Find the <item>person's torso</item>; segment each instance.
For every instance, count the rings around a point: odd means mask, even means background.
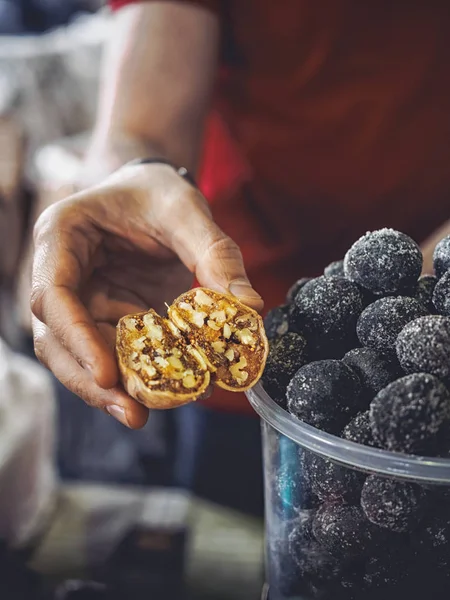
[[[384,225],[398,227],[417,236],[424,235],[448,214],[450,200],[450,5],[441,1],[339,0],[244,0],[230,0],[227,4],[232,27],[235,59],[220,90],[220,106],[236,146],[250,169],[252,183],[235,203],[216,201],[217,218],[231,234],[253,254],[252,263],[264,263],[271,256],[305,255],[303,269],[312,272],[326,258],[312,256],[320,241],[335,253],[344,248],[358,232]]]

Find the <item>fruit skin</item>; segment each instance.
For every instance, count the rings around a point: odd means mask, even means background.
[[[313,532],[316,539],[331,555],[338,557],[358,557],[372,553],[388,538],[387,531],[369,522],[360,506],[338,505],[331,503],[322,506],[315,515],[313,526]]]
[[[366,516],[372,523],[398,533],[403,533],[411,531],[419,524],[424,515],[426,507],[426,495],[424,489],[415,484],[371,475],[365,480],[361,495],[361,505]]]
[[[344,266],[344,261],[343,259],[341,260],[335,261],[329,264],[324,270],[324,275],[327,277],[345,277]]]
[[[294,316],[297,329],[303,332],[308,340],[329,343],[344,343],[348,340],[354,342],[356,323],[363,308],[363,299],[362,294],[358,286],[342,277],[326,277],[322,275],[310,281],[304,285],[295,297],[295,307]]]
[[[433,304],[437,313],[446,316],[450,316],[450,271],[447,271],[439,280],[436,285],[434,289],[433,296]]]
[[[276,307],[268,312],[264,319],[264,326],[267,337],[270,341],[288,333],[290,325],[289,323],[291,307],[287,305],[281,305],[283,306]]]
[[[280,406],[287,407],[286,392],[287,386],[297,370],[305,364],[307,359],[306,350],[306,341],[304,337],[298,334],[291,332],[273,340],[270,345],[270,349],[262,379],[264,389]]]
[[[431,315],[416,319],[405,326],[398,336],[396,344],[396,354],[405,373],[413,373],[422,372],[431,374],[448,383],[450,379],[450,317]]]
[[[370,405],[370,423],[374,437],[381,447],[391,451],[426,456],[433,456],[439,454],[440,439],[448,433],[450,422],[450,393],[441,381],[434,376],[424,373],[415,373],[401,378],[390,384],[377,395]]]
[[[341,436],[342,438],[352,442],[373,447],[379,447],[374,438],[370,423],[370,414],[368,409],[366,412],[360,413],[349,422],[344,428]]]
[[[446,236],[446,237],[439,241],[435,248],[433,256],[433,265],[436,276],[439,279],[448,271],[450,270],[450,235]]]
[[[355,348],[347,353],[343,358],[343,362],[353,369],[358,376],[361,382],[364,394],[367,399],[368,405],[378,392],[403,374],[399,364],[395,358],[388,359],[371,348]]]
[[[413,290],[421,273],[423,262],[423,257],[419,246],[406,234],[390,229],[385,228],[377,231],[367,233],[354,243],[345,255],[344,262],[345,275],[350,280],[369,290],[377,295],[404,294]]]
[[[313,426],[331,433],[339,433],[352,416],[361,410],[361,384],[355,372],[342,362],[337,360],[324,360],[310,363],[300,368],[294,376],[288,386],[287,391],[288,411],[296,417]]]
[[[308,453],[304,455],[304,470],[306,474],[307,480],[310,484],[312,493],[325,502],[340,503],[359,504],[361,491],[366,475],[360,472],[337,464],[312,453]]]
[[[431,313],[435,313],[435,309],[432,300],[435,287],[438,281],[437,277],[433,275],[424,275],[419,278],[417,285],[416,290],[414,297]]]
[[[412,298],[403,296],[397,297],[388,297],[380,299],[367,307],[362,313],[357,324],[357,333],[359,340],[363,346],[371,348],[389,357],[395,357],[395,346],[398,335],[406,324],[413,320],[429,314],[427,310],[416,300]]]

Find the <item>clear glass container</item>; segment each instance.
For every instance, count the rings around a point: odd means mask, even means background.
[[[394,453],[356,444],[318,430],[299,421],[276,404],[259,384],[246,394],[262,421],[265,480],[266,527],[266,578],[269,590],[269,600],[310,600],[318,598],[326,600],[390,600],[404,598],[410,600],[442,600],[450,598],[450,460],[425,458]]]

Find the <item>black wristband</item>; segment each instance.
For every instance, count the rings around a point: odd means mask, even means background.
[[[180,176],[187,181],[196,188],[198,187],[193,177],[188,170],[184,167],[178,167],[168,160],[164,158],[138,158],[129,162],[124,166],[133,166],[149,164],[163,164],[172,167],[178,174]]]

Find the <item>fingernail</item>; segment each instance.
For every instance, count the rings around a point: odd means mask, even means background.
[[[242,298],[260,300],[261,296],[254,290],[248,280],[244,279],[236,279],[229,284],[229,291],[237,297]]]
[[[117,405],[110,405],[105,407],[107,412],[114,418],[125,426],[129,428],[129,424],[127,419],[125,410],[121,407]]]

